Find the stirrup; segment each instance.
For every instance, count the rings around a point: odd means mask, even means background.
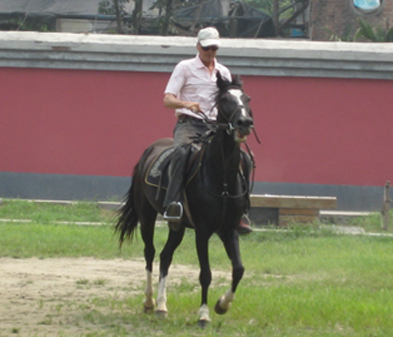
[[[241,235],[249,234],[249,233],[253,232],[253,230],[250,225],[251,224],[251,220],[249,218],[247,214],[243,214],[243,215],[241,218],[240,222],[236,228],[237,232]]]
[[[183,214],[183,205],[179,202],[172,202],[167,208],[163,216],[164,220],[168,221],[169,222],[180,222],[181,219]],[[171,213],[171,208],[174,207],[179,207],[179,214],[173,215],[169,214]]]

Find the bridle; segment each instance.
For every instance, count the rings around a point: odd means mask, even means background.
[[[201,181],[202,185],[208,194],[213,197],[218,199],[222,199],[223,206],[221,219],[219,228],[222,227],[227,209],[227,204],[229,199],[234,199],[243,198],[250,193],[254,184],[255,168],[256,168],[253,154],[246,142],[244,142],[252,164],[251,170],[248,174],[252,174],[251,182],[248,183],[239,165],[238,172],[241,179],[241,186],[244,186],[244,190],[237,194],[230,194],[227,173],[232,158],[236,153],[238,148],[236,145],[229,157],[225,158],[222,140],[220,137],[220,155],[224,167],[223,172],[223,177],[222,192],[218,193],[212,192],[206,185],[202,175],[203,170],[199,170],[201,177]],[[228,118],[224,112],[224,108],[220,102],[220,98],[223,95],[219,95],[212,109],[217,108],[218,114],[226,122],[221,122],[210,120],[205,113],[200,112],[205,123],[212,126],[214,130],[209,130],[206,134],[201,136],[196,142],[201,142],[207,144],[217,135],[217,130],[225,130],[230,137],[236,129],[233,125],[233,120],[237,112],[244,108],[252,119],[252,111],[247,105],[243,104],[238,105],[230,114]],[[253,125],[250,125],[258,142],[260,143],[255,131]],[[234,88],[244,91],[241,88],[237,86],[230,86],[227,90]],[[199,165],[202,166],[202,159]]]
[[[251,109],[243,104],[239,105],[231,112],[229,117],[227,117],[227,114],[223,113],[224,109],[218,97],[215,104],[212,108],[213,110],[216,106],[218,113],[225,121],[224,123],[215,121],[209,119],[206,114],[202,113],[204,117],[205,123],[212,125],[216,130],[221,129],[226,131],[229,136],[237,129],[233,125],[233,120],[237,112],[242,109],[246,109],[251,118],[252,117],[252,113]],[[223,174],[223,190],[220,194],[211,192],[208,187],[203,184],[203,179],[201,179],[203,185],[208,193],[212,196],[218,198],[228,199],[229,198],[234,199],[238,198],[243,197],[250,191],[250,186],[246,186],[246,180],[243,174],[240,175],[243,185],[247,187],[240,194],[231,195],[228,190],[227,174],[228,164],[231,160],[236,151],[236,146],[232,152],[226,160],[225,159],[222,141],[220,140],[220,150],[221,159],[223,163],[224,167]],[[255,168],[254,157],[252,153],[247,144],[246,143],[246,148],[252,162],[253,166],[252,171],[254,178],[254,170]],[[231,87],[241,90],[243,90],[237,87]],[[212,138],[211,133],[209,138]],[[253,126],[249,126],[253,129]],[[214,136],[216,133],[214,131]]]
[[[233,133],[234,130],[235,132],[235,127],[233,126],[233,122],[232,122],[235,115],[238,111],[244,109],[244,105],[239,105],[231,114],[231,115],[228,119],[227,116],[225,114],[221,113],[221,115],[226,121],[226,123],[220,123],[216,122],[216,126],[221,129],[225,129],[229,135]],[[218,104],[218,112],[219,114],[221,110],[222,112],[222,108],[220,104]],[[252,125],[251,128],[253,128]]]
[[[253,114],[251,108],[247,105],[246,107],[244,104],[238,105],[230,115],[228,118],[222,111],[224,110],[221,103],[218,98],[213,106],[210,111],[217,107],[218,115],[221,115],[226,122],[222,123],[215,121],[217,120],[212,120],[203,112],[198,112],[202,117],[205,123],[213,126],[216,130],[221,129],[226,130],[228,135],[232,134],[235,129],[236,129],[233,125],[232,121],[234,117],[238,110],[245,109],[251,118],[253,118]],[[259,144],[262,144],[256,132],[254,125],[252,125],[251,128],[256,139]],[[226,90],[233,89],[237,89],[243,91],[240,87],[235,86],[231,86]],[[247,143],[246,145],[248,152],[250,152]]]

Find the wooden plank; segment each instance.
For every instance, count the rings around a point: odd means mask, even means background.
[[[280,208],[279,211],[279,215],[282,216],[288,215],[291,216],[301,215],[306,216],[311,216],[318,217],[319,215],[319,211],[318,209],[310,208],[312,209],[302,208]]]
[[[323,196],[319,197],[315,196],[300,196],[278,195],[260,195],[252,194],[250,197],[252,207],[259,207],[282,208],[303,208],[326,209],[335,209],[337,206],[337,197],[327,197]]]

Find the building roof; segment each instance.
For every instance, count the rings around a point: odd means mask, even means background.
[[[87,1],[73,0],[2,0],[0,3],[0,13],[18,13],[41,14],[52,14],[75,15],[93,15],[98,14],[98,4],[103,0],[91,0]]]

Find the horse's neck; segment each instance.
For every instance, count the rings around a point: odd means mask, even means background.
[[[232,179],[236,179],[237,174],[239,169],[240,159],[240,148],[239,144],[234,141],[232,137],[228,136],[224,130],[220,130],[207,146],[205,158],[204,165],[207,170],[212,170],[215,172],[222,174],[214,179],[221,180],[225,178],[229,180],[228,183]]]

